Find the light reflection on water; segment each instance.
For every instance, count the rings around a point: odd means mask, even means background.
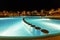
[[[24,23],[22,19],[24,18],[22,17],[13,17],[15,18],[11,17],[9,18],[0,18],[0,36],[41,36],[48,35],[43,33],[39,30],[37,30],[31,27],[29,26],[31,25],[26,25],[28,24]],[[60,20],[48,19],[41,18],[43,19],[40,18],[42,17],[25,17],[25,20],[34,25],[42,28],[42,29],[46,29],[49,31],[49,35],[50,34],[60,33],[60,30],[57,28],[60,28],[60,27],[59,23],[60,25]],[[36,19],[35,20],[35,18],[36,18]],[[55,27],[55,28],[54,29],[54,27]]]

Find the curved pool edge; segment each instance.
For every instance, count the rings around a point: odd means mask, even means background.
[[[58,34],[51,34],[43,36],[0,36],[0,38],[25,38],[23,39],[30,38],[47,38],[51,37],[60,36],[60,33],[56,33]]]

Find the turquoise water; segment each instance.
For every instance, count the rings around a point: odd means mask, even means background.
[[[6,17],[8,18],[0,18],[0,36],[42,36],[50,34],[60,33],[60,20],[50,19],[46,19],[42,18],[41,20],[41,17],[35,17],[31,18],[33,17],[29,18],[25,17],[25,20],[34,25],[43,29],[45,29],[49,31],[49,33],[47,34],[45,34],[39,30],[33,29],[35,28],[30,27],[30,25],[28,25],[25,23],[24,23],[22,19],[24,18],[22,17],[8,17],[10,18]]]
[[[34,19],[30,19],[28,18],[25,20],[32,24],[36,26],[36,27],[40,27],[41,29],[45,29],[49,31],[49,34],[53,34],[60,33],[60,20],[52,19],[43,19],[45,18],[41,19],[36,19],[38,18]],[[40,33],[40,37],[42,34],[42,36],[47,35],[41,32]],[[38,34],[38,33],[37,32],[37,34]]]

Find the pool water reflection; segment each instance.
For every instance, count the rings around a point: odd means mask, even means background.
[[[40,19],[36,18],[38,19],[33,18],[35,19],[31,18],[25,18],[26,21],[36,26],[36,27],[40,27],[41,29],[45,29],[49,31],[49,32],[50,33],[46,34],[42,32],[40,31],[42,30],[38,30],[25,23],[23,20],[23,17],[16,17],[12,18],[14,17],[11,17],[7,18],[0,18],[0,36],[42,36],[50,34],[53,34],[60,33],[60,20],[50,19],[46,19],[42,18],[44,19],[38,18]]]

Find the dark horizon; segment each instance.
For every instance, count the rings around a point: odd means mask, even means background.
[[[56,9],[60,7],[60,1],[56,0],[32,0],[34,1],[30,0],[25,0],[27,1],[23,0],[12,0],[14,1],[10,0],[0,0],[0,10],[6,10],[10,11],[8,10],[15,11],[27,10],[31,11],[32,10],[39,10],[43,9],[47,10],[45,9],[49,10],[53,8]]]

